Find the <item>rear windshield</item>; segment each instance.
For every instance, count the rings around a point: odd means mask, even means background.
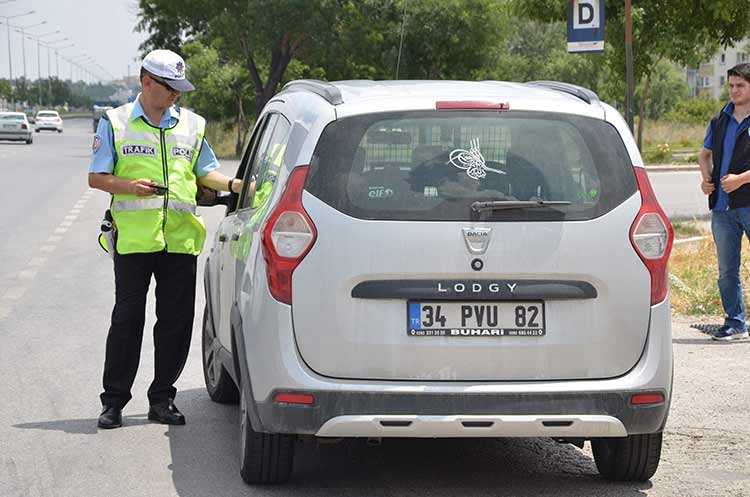
[[[379,220],[461,221],[471,220],[507,221],[524,220],[587,220],[603,215],[634,194],[637,188],[631,163],[618,132],[605,121],[585,117],[542,112],[422,111],[355,116],[335,121],[326,127],[315,150],[306,187],[309,192],[337,210],[357,218]],[[478,201],[539,201],[559,202],[543,208],[523,206],[510,209],[476,211],[471,205]]]
[[[58,117],[58,114],[55,112],[39,112],[37,115],[37,117]]]
[[[0,114],[0,120],[6,120],[21,121],[25,120],[25,115],[21,114]]]

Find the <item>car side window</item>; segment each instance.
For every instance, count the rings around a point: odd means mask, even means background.
[[[264,118],[257,126],[250,140],[246,146],[235,177],[238,178],[242,178],[246,176],[246,172],[250,169],[251,161],[254,151],[257,147],[260,137],[263,136],[268,123],[268,118]],[[239,194],[231,193],[226,215],[230,215],[236,211],[239,204],[239,198],[243,195],[244,190]]]
[[[240,209],[258,209],[268,201],[280,169],[283,164],[283,159],[291,126],[287,120],[278,113],[271,116],[252,161],[252,166],[246,174],[246,181],[250,186],[245,190]]]

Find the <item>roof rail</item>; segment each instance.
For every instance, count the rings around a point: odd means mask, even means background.
[[[295,80],[288,83],[283,87],[283,90],[294,91],[308,91],[317,95],[323,98],[332,105],[338,105],[343,103],[343,99],[341,93],[337,87],[330,83],[318,80],[307,79],[305,80]]]
[[[532,81],[525,83],[527,85],[541,87],[550,89],[569,94],[578,98],[589,104],[600,104],[600,101],[596,93],[586,88],[568,83],[552,81]]]

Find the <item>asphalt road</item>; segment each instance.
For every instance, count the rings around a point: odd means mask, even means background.
[[[168,427],[148,422],[146,392],[153,369],[152,339],[146,330],[140,369],[121,430],[98,431],[96,425],[105,339],[113,298],[112,264],[96,243],[99,222],[108,199],[106,194],[89,190],[85,181],[92,135],[88,120],[69,120],[64,134],[36,134],[34,146],[0,143],[0,173],[4,179],[0,204],[0,473],[0,497],[71,496],[171,497],[238,496],[429,496],[484,495],[657,496],[750,495],[750,432],[747,421],[750,405],[747,377],[750,342],[726,345],[712,343],[684,321],[675,321],[675,395],[660,469],[651,482],[640,484],[613,484],[598,477],[588,444],[584,450],[546,440],[389,440],[377,447],[358,441],[319,446],[311,441],[300,442],[291,483],[280,487],[247,487],[238,476],[238,407],[212,404],[202,384],[198,313],[190,358],[179,382],[177,403],[189,421],[184,427]],[[211,231],[223,214],[222,207],[202,209]],[[146,329],[153,327],[153,301],[151,297]],[[199,280],[197,309],[204,307],[202,285]]]
[[[649,178],[655,193],[663,209],[672,221],[707,218],[711,215],[707,205],[707,198],[700,189],[701,172],[697,171],[649,172]]]

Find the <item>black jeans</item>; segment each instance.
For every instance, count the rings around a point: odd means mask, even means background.
[[[176,396],[174,385],[184,366],[188,355],[194,318],[197,256],[160,252],[122,255],[115,253],[114,262],[115,284],[115,303],[106,344],[106,353],[103,378],[104,390],[100,397],[102,404],[123,407],[131,398],[131,389],[138,369],[145,317],[146,299],[152,273],[156,281],[156,311],[157,321],[154,327],[155,361],[154,379],[148,391],[150,405],[165,403]]]

